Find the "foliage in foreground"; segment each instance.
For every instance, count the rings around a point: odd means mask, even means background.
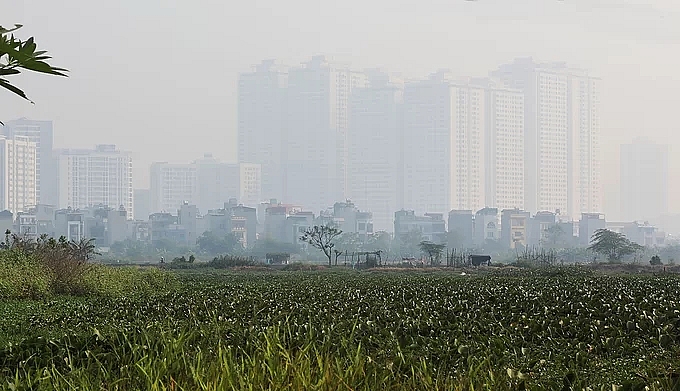
[[[20,74],[22,70],[27,70],[40,73],[61,76],[66,76],[67,70],[49,65],[47,62],[51,57],[47,55],[45,51],[38,50],[33,37],[26,40],[22,40],[13,34],[23,26],[17,25],[11,28],[4,28],[0,25],[0,86],[25,99],[29,100],[25,92],[9,81],[6,77]]]
[[[0,303],[0,385],[26,389],[133,389],[486,389],[563,389],[565,383],[577,390],[587,386],[611,390],[613,385],[646,385],[653,389],[666,389],[679,369],[680,281],[677,277],[628,276],[622,277],[595,275],[588,271],[503,271],[503,275],[456,276],[446,273],[419,273],[415,274],[375,273],[300,272],[185,275],[181,286],[170,292],[154,295],[89,297]]]
[[[74,295],[86,295],[90,294],[115,295],[138,293],[152,294],[156,292],[171,289],[177,280],[170,274],[154,269],[115,268],[92,264],[91,260],[96,253],[91,239],[77,242],[67,241],[63,238],[57,240],[43,236],[33,240],[19,237],[8,233],[0,246],[0,299],[39,299],[61,294]]]

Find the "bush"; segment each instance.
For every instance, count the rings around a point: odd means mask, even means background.
[[[50,271],[33,257],[19,250],[5,250],[0,256],[0,299],[4,299],[41,298],[49,295],[51,284],[53,279]]]
[[[208,266],[218,269],[228,268],[232,267],[243,266],[253,266],[258,264],[253,258],[249,257],[242,257],[226,255],[222,255],[217,257],[216,257],[208,263]]]
[[[42,235],[36,239],[19,236],[6,231],[5,240],[1,245],[4,253],[17,252],[33,260],[50,272],[50,291],[59,294],[82,294],[82,278],[91,266],[90,260],[96,255],[93,239],[83,239],[78,242],[68,241],[62,236],[57,240],[46,235]]]

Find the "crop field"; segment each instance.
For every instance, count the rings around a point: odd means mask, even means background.
[[[546,271],[520,271],[465,275],[442,272],[259,272],[178,274],[178,284],[152,294],[97,295],[0,302],[0,389],[160,390],[299,389],[336,390],[424,389],[460,390],[579,389],[675,389],[680,370],[680,278],[668,275],[608,276],[581,269]]]

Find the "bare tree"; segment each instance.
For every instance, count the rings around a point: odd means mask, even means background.
[[[334,241],[342,234],[342,231],[334,227],[325,225],[314,226],[307,229],[299,239],[322,251],[327,258],[330,267],[332,264],[332,255],[335,245]]]

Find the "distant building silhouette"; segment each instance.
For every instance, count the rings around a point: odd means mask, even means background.
[[[267,198],[273,198],[282,199],[284,190],[282,165],[286,146],[286,89],[288,73],[286,68],[278,64],[273,60],[265,60],[260,64],[256,66],[253,72],[243,73],[239,76],[238,93],[238,162],[243,163],[257,163],[261,165],[262,175],[262,195]]]
[[[668,213],[668,146],[656,144],[638,138],[633,143],[621,145],[620,165],[621,205],[621,216],[624,221],[645,220],[655,220]]]
[[[391,231],[393,227],[393,212],[398,209],[398,194],[402,192],[400,172],[400,140],[402,129],[403,83],[398,80],[391,80],[388,74],[378,71],[369,71],[369,86],[352,90],[349,112],[347,181],[348,185],[347,196],[364,209],[371,211],[376,231]]]

